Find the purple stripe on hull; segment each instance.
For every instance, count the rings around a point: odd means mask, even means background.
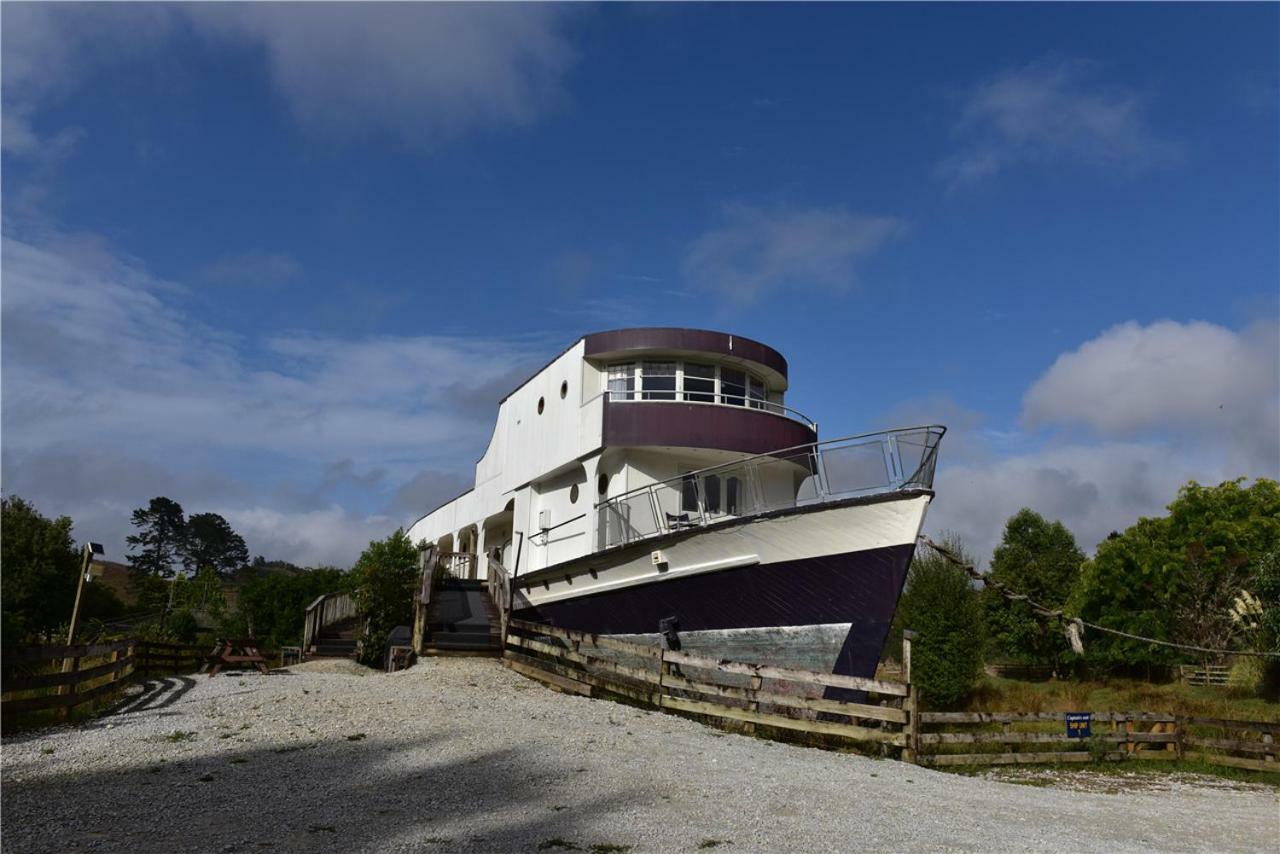
[[[914,550],[914,543],[897,546],[718,571],[685,578],[676,578],[518,610],[514,616],[523,619],[547,622],[560,627],[601,634],[638,634],[658,632],[659,619],[676,616],[682,631],[852,623],[833,672],[845,675],[873,677],[891,623]]]

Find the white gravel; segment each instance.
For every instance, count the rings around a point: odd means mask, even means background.
[[[152,698],[149,708],[8,740],[3,743],[3,851],[520,851],[594,850],[669,851],[833,851],[866,850],[1275,851],[1280,837],[1280,806],[1273,788],[1205,786],[1186,776],[1158,790],[1123,786],[1103,791],[1035,787],[929,771],[909,765],[728,735],[684,719],[597,700],[556,694],[485,659],[430,659],[403,673],[361,675],[325,665],[285,673],[186,677],[180,696]]]

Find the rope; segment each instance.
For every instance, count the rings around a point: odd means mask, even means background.
[[[920,540],[952,564],[964,570],[969,577],[1000,593],[1006,600],[1026,603],[1037,616],[1057,621],[1063,627],[1077,652],[1083,652],[1079,642],[1079,634],[1084,627],[1101,632],[1124,638],[1186,651],[1224,655],[1238,655],[1280,659],[1280,652],[1213,649],[1199,646],[1177,643],[1138,635],[1106,627],[1066,615],[1063,610],[1049,608],[1033,601],[1027,595],[1013,591],[1001,582],[981,573],[974,565],[965,562],[951,550],[934,542],[928,536],[920,535]]]

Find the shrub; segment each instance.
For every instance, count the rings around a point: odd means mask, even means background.
[[[181,609],[172,613],[168,620],[168,631],[178,643],[191,644],[196,641],[199,627],[194,615],[189,610]]]
[[[357,606],[367,619],[367,627],[362,646],[361,659],[363,663],[377,665],[381,664],[387,637],[396,626],[410,624],[413,613],[413,597],[418,577],[419,553],[403,529],[398,529],[384,541],[372,541],[357,561],[352,571],[353,595]]]
[[[982,673],[984,638],[983,616],[978,593],[971,585],[966,573],[932,550],[917,555],[911,566],[895,622],[895,633],[900,636],[902,629],[912,629],[916,634],[912,651],[912,679],[926,704],[933,708],[950,708],[959,705],[973,691]],[[943,543],[965,561],[963,546],[954,536],[948,536]]]

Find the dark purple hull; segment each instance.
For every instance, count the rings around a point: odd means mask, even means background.
[[[915,544],[897,546],[723,570],[680,579],[672,579],[521,609],[514,614],[517,618],[548,623],[560,627],[600,634],[652,634],[659,631],[659,621],[676,616],[681,632],[838,624],[851,624],[834,666],[833,673],[870,678],[874,676],[897,606]]]

